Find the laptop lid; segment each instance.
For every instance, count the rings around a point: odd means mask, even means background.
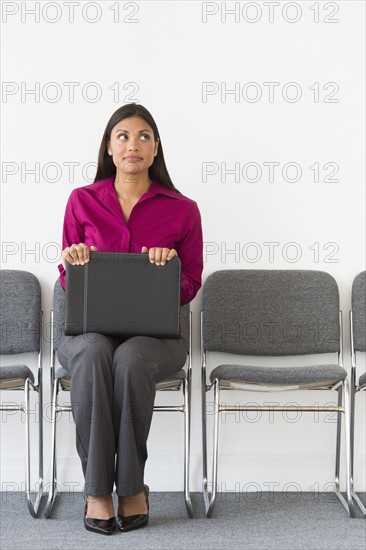
[[[181,264],[177,255],[162,266],[150,263],[148,254],[95,252],[90,252],[90,260],[85,266],[66,264],[65,335],[77,335],[93,332],[111,336],[123,336],[128,337],[140,335],[162,338],[179,338],[180,287],[181,281]]]

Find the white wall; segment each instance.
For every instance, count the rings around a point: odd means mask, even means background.
[[[364,117],[364,3],[359,1],[309,2],[91,2],[2,2],[3,61],[2,234],[2,268],[32,270],[42,284],[45,323],[49,315],[59,259],[64,208],[71,189],[91,182],[94,167],[103,130],[112,112],[125,102],[138,101],[151,111],[159,126],[168,169],[178,189],[198,202],[203,218],[205,249],[204,281],[214,270],[233,268],[319,269],[330,272],[339,283],[344,320],[346,369],[350,369],[348,314],[352,279],[365,268]],[[219,480],[221,489],[306,490],[329,490],[333,478],[334,418],[305,414],[297,421],[264,413],[260,419],[231,414],[222,420]],[[182,490],[182,417],[155,414],[151,430],[146,478],[153,490]],[[19,488],[23,478],[23,440],[18,416],[3,413],[1,445],[2,489]],[[193,303],[193,348],[192,490],[201,490],[200,371],[199,329],[200,292]],[[59,453],[59,482],[61,490],[82,490],[82,472],[74,445],[74,427],[71,417],[63,415]],[[303,403],[330,402],[329,394],[313,392],[279,394],[233,394],[233,401],[278,401]],[[365,430],[365,395],[357,400],[356,489],[364,488]],[[45,340],[44,380],[46,415],[49,399],[48,344]],[[49,422],[45,423],[45,478],[49,481]],[[271,179],[269,163],[278,163]],[[238,11],[225,17],[224,8]],[[158,395],[159,403],[167,401],[167,395]],[[39,18],[26,10],[39,9]],[[236,167],[238,175],[223,173]],[[215,356],[210,357],[209,366],[214,365]]]

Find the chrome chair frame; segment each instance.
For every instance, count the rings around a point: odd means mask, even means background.
[[[25,415],[25,453],[26,457],[25,474],[25,497],[29,511],[32,517],[36,518],[38,513],[39,507],[43,494],[43,414],[42,359],[42,323],[43,313],[41,310],[40,319],[40,338],[37,365],[37,384],[33,384],[32,380],[28,376],[25,380],[20,378],[8,379],[0,382],[0,391],[19,391],[24,390],[24,402],[18,405],[14,404],[6,404],[0,403],[0,411],[13,412],[23,412]],[[30,424],[29,420],[30,412],[30,388],[38,394],[39,421],[38,423],[39,445],[38,490],[34,500],[32,500],[30,462]]]
[[[349,311],[350,325],[351,358],[351,372],[350,395],[350,457],[351,479],[351,492],[352,496],[362,513],[364,518],[366,518],[366,508],[354,489],[354,438],[355,416],[355,400],[356,394],[360,391],[366,391],[366,383],[359,385],[357,384],[356,371],[357,365],[356,356],[356,352],[354,348],[353,319],[353,311]]]
[[[211,384],[207,384],[206,371],[206,351],[203,345],[203,311],[201,311],[201,329],[200,333],[201,351],[201,377],[202,399],[202,432],[203,454],[203,493],[206,517],[211,517],[215,504],[217,493],[217,482],[219,435],[219,414],[223,412],[252,411],[280,411],[329,412],[329,406],[300,406],[296,407],[286,406],[248,406],[233,406],[220,404],[220,390],[244,390],[253,391],[253,387],[260,388],[257,384],[249,385],[236,380],[232,381],[215,379]],[[284,391],[296,389],[333,389],[338,391],[338,405],[331,410],[337,412],[336,458],[335,469],[335,493],[351,518],[355,515],[351,491],[351,468],[349,454],[351,446],[350,433],[348,421],[349,401],[349,385],[347,379],[330,386],[321,387],[301,386],[281,387]],[[213,387],[214,393],[214,427],[212,477],[210,483],[208,477],[207,442],[207,422],[206,393]],[[345,416],[346,464],[346,499],[340,491],[340,476],[341,426],[341,414]],[[338,358],[338,365],[343,367],[342,311],[339,311],[339,320],[340,336]],[[278,392],[279,386],[274,386]],[[212,490],[208,491],[211,484]],[[266,387],[271,387],[269,383]],[[261,391],[271,391],[267,389]]]
[[[191,404],[191,387],[192,365],[191,361],[192,353],[192,312],[189,310],[189,350],[187,354],[186,370],[186,378],[182,380],[171,380],[167,379],[156,384],[156,391],[179,391],[182,387],[183,401],[181,405],[162,406],[154,405],[154,411],[161,412],[182,412],[184,415],[184,494],[186,510],[189,518],[193,518],[193,510],[189,487],[190,449]],[[54,348],[53,333],[53,309],[51,315],[50,367],[51,373],[51,393],[52,397],[51,410],[52,441],[51,444],[51,465],[50,469],[51,475],[50,489],[44,516],[49,519],[58,491],[57,480],[56,449],[56,434],[57,414],[64,412],[71,412],[71,405],[60,405],[58,402],[58,395],[60,388],[64,391],[70,391],[70,381],[56,378],[55,373],[55,364],[56,352]]]

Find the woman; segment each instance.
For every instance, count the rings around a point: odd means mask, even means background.
[[[63,336],[58,347],[59,361],[71,373],[71,401],[76,430],[77,449],[81,460],[85,481],[86,504],[83,522],[87,530],[110,535],[116,526],[112,497],[114,483],[118,496],[117,525],[122,532],[145,526],[148,522],[148,488],[143,481],[147,450],[146,443],[152,418],[156,383],[181,369],[186,359],[186,349],[183,340],[163,339],[139,336],[124,340],[95,334],[73,337]],[[189,303],[200,288],[203,265],[201,219],[196,203],[183,195],[174,187],[165,164],[161,142],[155,121],[147,109],[138,104],[128,104],[118,109],[109,120],[104,133],[99,153],[97,173],[94,183],[73,190],[68,201],[64,218],[62,263],[59,267],[62,286],[65,290],[65,262],[77,265],[88,263],[90,250],[109,252],[135,252],[147,253],[151,262],[163,266],[177,254],[181,262],[181,305]]]

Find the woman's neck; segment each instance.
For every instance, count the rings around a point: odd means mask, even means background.
[[[136,175],[132,174],[125,174],[127,173],[119,174],[117,173],[115,180],[114,187],[116,191],[118,198],[123,200],[130,201],[135,201],[139,199],[143,194],[147,192],[152,182],[147,173],[145,177],[141,174]]]

